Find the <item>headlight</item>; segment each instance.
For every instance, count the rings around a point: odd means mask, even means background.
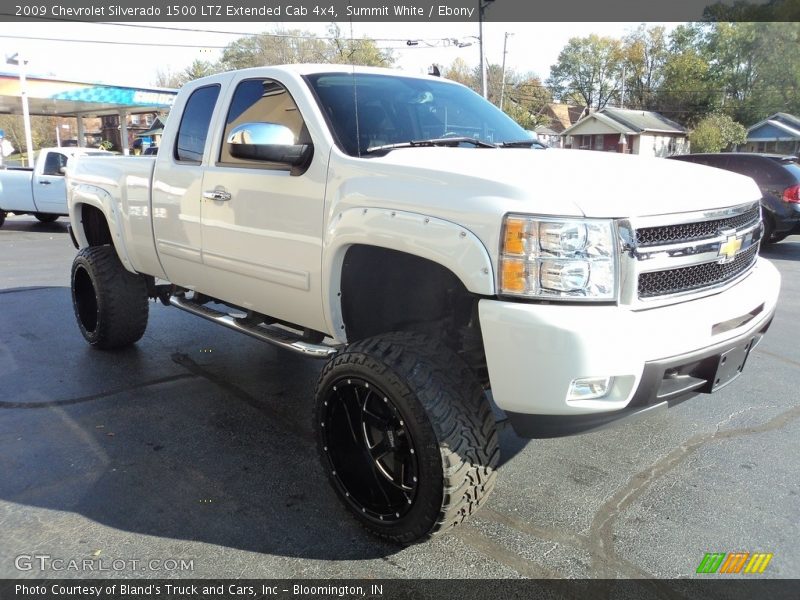
[[[613,301],[617,296],[617,257],[613,221],[590,219],[555,219],[531,217],[520,215],[507,215],[504,221],[499,270],[499,285],[501,295],[546,299]]]

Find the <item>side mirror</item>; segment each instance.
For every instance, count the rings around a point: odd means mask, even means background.
[[[292,166],[301,166],[307,164],[313,152],[313,144],[296,144],[292,131],[281,124],[262,122],[238,124],[229,134],[227,140],[231,156],[241,159],[280,163]]]

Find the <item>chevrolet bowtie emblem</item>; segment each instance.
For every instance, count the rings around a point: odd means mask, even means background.
[[[729,235],[719,248],[718,256],[725,262],[732,260],[741,248],[744,240],[734,235]]]

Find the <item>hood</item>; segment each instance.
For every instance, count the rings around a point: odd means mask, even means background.
[[[524,148],[474,148],[418,147],[393,150],[384,156],[367,159],[397,174],[396,167],[410,175],[442,183],[449,180],[452,185],[473,190],[477,193],[508,199],[507,211],[560,215],[581,214],[588,217],[619,218],[689,212],[727,207],[758,200],[762,196],[755,183],[748,177],[708,167],[679,161],[583,150],[536,150]]]

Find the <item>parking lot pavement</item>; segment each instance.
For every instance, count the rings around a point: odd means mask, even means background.
[[[773,552],[765,577],[800,578],[800,408],[797,401],[800,378],[800,235],[788,239],[766,252],[784,274],[782,298],[772,329],[749,359],[745,374],[736,384],[712,396],[700,396],[670,410],[592,434],[554,440],[524,441],[501,425],[502,464],[497,488],[486,507],[466,526],[433,542],[402,548],[376,541],[357,526],[330,492],[317,461],[309,422],[312,391],[321,363],[289,354],[162,305],[152,304],[147,334],[135,348],[109,354],[93,350],[84,343],[74,323],[68,286],[69,267],[74,253],[63,222],[45,226],[24,217],[11,217],[0,231],[0,481],[0,577],[402,577],[692,577],[705,552]],[[44,570],[17,557],[39,555],[125,567],[102,572]]]

